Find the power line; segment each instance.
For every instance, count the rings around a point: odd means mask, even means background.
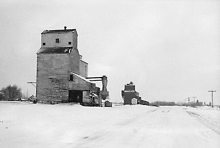
[[[211,90],[207,92],[211,92],[212,100],[212,108],[213,106],[213,93],[217,91],[215,90]]]
[[[32,84],[36,89],[36,82],[26,82]]]

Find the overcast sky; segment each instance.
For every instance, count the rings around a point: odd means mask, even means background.
[[[108,89],[110,93],[110,99],[113,101],[122,101],[121,92],[125,85],[131,81],[136,85],[136,89],[142,98],[151,102],[160,100],[163,101],[183,101],[188,97],[195,97],[200,101],[211,102],[211,95],[207,90],[214,90],[218,91],[214,95],[214,103],[220,104],[220,0],[174,0],[101,0],[38,0],[34,1],[28,0],[1,0],[0,5],[0,43],[1,47],[0,52],[0,88],[15,84],[22,88],[23,93],[30,95],[35,94],[35,88],[26,82],[31,81],[36,81],[36,54],[40,47],[41,34],[42,30],[61,29],[65,26],[70,29],[77,28],[78,36],[78,49],[84,60],[89,63],[89,76],[99,76],[106,75],[108,78]]]

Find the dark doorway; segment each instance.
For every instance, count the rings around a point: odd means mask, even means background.
[[[82,96],[83,92],[82,94],[83,91],[77,90],[69,90],[69,102],[82,103]]]

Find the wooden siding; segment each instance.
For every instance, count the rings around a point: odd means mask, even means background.
[[[85,61],[80,60],[80,68],[79,66],[80,75],[84,77],[88,77],[88,63],[84,62]]]
[[[73,81],[69,81],[69,89],[72,90],[91,90],[95,89],[96,85],[92,83],[90,83],[74,75],[73,76]]]
[[[68,100],[68,85],[69,77],[68,73],[69,67],[69,54],[38,54],[37,57],[37,98],[42,101],[62,100]]]
[[[80,74],[79,70],[80,68],[79,69],[80,61],[80,56],[78,51],[79,50],[75,48],[73,49],[72,50],[70,54],[69,67],[71,72],[73,72],[77,74]]]
[[[78,36],[76,32],[76,31],[74,32],[59,32],[55,33],[57,32],[51,33],[41,34],[41,43],[42,47],[70,47],[77,48],[77,36]],[[56,41],[54,40],[59,39],[59,43],[54,42]],[[68,43],[71,42],[71,44]],[[42,44],[45,43],[45,45]]]

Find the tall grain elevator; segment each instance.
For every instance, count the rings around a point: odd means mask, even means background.
[[[97,92],[98,89],[95,84],[85,78],[88,76],[88,63],[82,60],[82,56],[79,53],[77,46],[77,41],[78,35],[76,29],[67,29],[65,26],[64,29],[56,30],[44,30],[41,34],[41,47],[37,53],[37,71],[36,92],[36,96],[37,100],[44,102],[57,102],[55,101],[68,102],[85,103],[89,98],[90,92]]]
[[[135,89],[135,84],[134,86],[133,82],[131,82],[129,83],[124,86],[124,90],[121,91],[121,95],[122,95],[124,101],[124,105],[137,105],[135,104],[149,105],[149,102],[141,99],[141,97],[140,97],[138,92]]]

